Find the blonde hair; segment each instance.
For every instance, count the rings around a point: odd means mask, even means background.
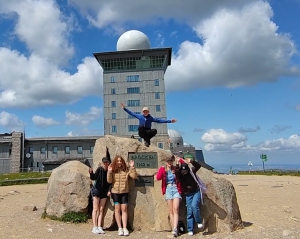
[[[173,155],[172,154],[171,158],[168,158],[165,163],[165,168],[166,172],[169,168],[167,162],[167,161],[172,160],[172,164],[170,169],[173,171],[175,170],[175,166],[173,164],[175,160],[175,156]]]

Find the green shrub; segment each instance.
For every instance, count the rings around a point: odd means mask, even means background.
[[[43,219],[48,218],[52,220],[55,220],[64,222],[79,223],[86,223],[88,220],[88,215],[84,213],[78,212],[70,212],[65,214],[60,218],[55,216],[47,215],[46,211],[44,211],[41,217]]]

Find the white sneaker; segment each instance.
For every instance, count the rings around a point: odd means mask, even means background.
[[[189,231],[188,234],[189,236],[193,236],[193,232],[191,231]]]
[[[100,233],[98,229],[98,227],[93,227],[92,232],[92,233],[97,234],[99,234]]]
[[[178,236],[178,233],[177,228],[174,228],[172,232],[173,236],[176,237]]]
[[[123,232],[124,237],[125,236],[129,236],[129,232],[126,227],[125,229],[124,227]]]
[[[124,234],[123,229],[121,228],[118,229],[118,234],[119,236],[123,236]]]
[[[103,227],[98,227],[99,234],[105,234],[105,233],[102,228]]]
[[[199,223],[197,224],[199,229],[203,228],[203,224]]]

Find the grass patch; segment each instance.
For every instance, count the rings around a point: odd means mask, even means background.
[[[51,173],[52,172],[43,172],[45,173],[37,172],[24,172],[22,173],[14,173],[4,174],[0,174],[0,181],[9,180],[27,179],[28,178],[35,178],[50,177]]]
[[[275,176],[295,176],[300,177],[300,171],[287,171],[273,170],[270,170],[266,171],[238,171],[237,175],[258,175]]]
[[[70,212],[65,214],[60,218],[55,216],[47,215],[46,211],[44,211],[41,217],[43,219],[48,218],[52,220],[55,220],[65,222],[69,222],[77,224],[80,223],[86,223],[88,220],[88,215],[84,213],[78,212]]]
[[[47,183],[49,178],[51,174],[51,172],[43,172],[45,173],[37,172],[26,172],[24,173],[16,173],[4,174],[0,174],[0,186],[22,185],[25,184],[36,184]]]

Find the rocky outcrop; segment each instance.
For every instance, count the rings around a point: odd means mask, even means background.
[[[227,180],[201,167],[198,174],[206,184],[207,188],[207,193],[204,197],[204,203],[201,207],[204,220],[205,228],[210,232],[229,232],[243,227],[243,226],[234,188],[232,184]],[[166,231],[171,230],[168,218],[168,208],[161,191],[161,182],[154,180],[154,187],[135,187],[134,180],[130,180],[130,186],[128,216],[130,226],[135,230],[147,230]],[[135,139],[116,137],[108,135],[96,141],[93,156],[94,168],[96,168],[103,157],[109,154],[112,160],[117,154],[127,159],[129,152],[157,152],[158,156],[158,167],[164,164],[167,158],[171,157],[171,153],[165,150],[160,149],[154,146],[146,147]],[[155,176],[157,169],[136,169],[140,176]],[[106,218],[110,219],[105,221],[105,226],[108,227],[112,226],[113,208],[110,202]],[[185,200],[180,205],[180,219],[185,223],[186,210],[185,207]]]
[[[210,232],[225,232],[234,231],[243,228],[243,225],[239,208],[237,201],[235,190],[231,182],[220,176],[214,173],[203,168],[201,168],[197,173],[206,185],[207,189],[207,193],[203,195],[204,202],[201,206],[201,213],[204,220],[204,230],[206,229]]]
[[[61,218],[65,213],[72,212],[78,212],[87,213],[89,201],[89,197],[91,185],[91,181],[89,177],[88,167],[82,163],[77,161],[72,161],[63,164],[57,168],[53,170],[50,177],[48,181],[47,193],[46,210],[47,215],[55,216]]]

